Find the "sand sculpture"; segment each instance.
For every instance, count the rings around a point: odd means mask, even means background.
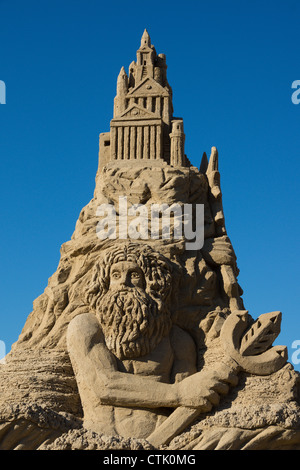
[[[225,227],[217,149],[212,146],[210,158],[204,153],[199,170],[192,165],[184,150],[185,138],[183,120],[173,116],[172,91],[167,79],[165,54],[157,54],[145,29],[135,62],[130,63],[128,75],[123,66],[119,74],[110,131],[99,135],[99,165],[93,199],[81,211],[72,239],[62,245],[59,265],[41,296],[37,298],[18,340],[0,368],[0,449],[300,449],[300,440],[298,391],[299,375],[287,361],[287,347],[272,345],[280,332],[281,312],[266,312],[254,320],[243,304],[236,257]],[[185,231],[175,238],[175,229],[179,224],[171,211],[167,236],[162,225],[151,231],[151,210],[175,207],[181,209],[191,207],[190,217],[182,222],[193,224],[197,206],[203,207],[203,242],[200,249],[187,249]],[[105,239],[99,231],[99,207],[113,207],[114,229]],[[131,224],[133,238],[124,232],[124,220],[120,221],[121,207],[124,197],[129,208],[125,228]],[[143,238],[135,223],[138,212],[140,226],[145,222]]]

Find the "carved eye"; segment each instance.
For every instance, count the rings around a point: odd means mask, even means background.
[[[132,272],[131,274],[131,278],[134,279],[139,279],[140,278],[140,274],[137,272]]]
[[[120,273],[116,272],[112,273],[112,278],[115,279],[119,279],[120,277]]]

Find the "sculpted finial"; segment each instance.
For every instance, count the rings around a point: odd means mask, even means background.
[[[212,147],[211,149],[211,153],[208,165],[207,172],[208,174],[218,170],[218,152],[216,147]]]
[[[141,41],[141,47],[146,46],[151,47],[151,41],[150,36],[147,30],[148,29],[145,29],[142,36]]]
[[[117,83],[117,95],[126,95],[128,91],[128,77],[125,70],[124,66],[123,65],[118,76]]]

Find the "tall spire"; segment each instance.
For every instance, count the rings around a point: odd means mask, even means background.
[[[128,91],[128,77],[125,70],[124,66],[122,66],[117,81],[117,95],[126,95]]]
[[[117,81],[117,94],[114,100],[114,117],[124,112],[126,108],[126,96],[128,92],[128,77],[127,75],[124,67],[122,67],[119,74]]]
[[[141,47],[145,46],[150,47],[151,47],[151,41],[150,36],[147,30],[148,29],[145,29],[141,39]]]

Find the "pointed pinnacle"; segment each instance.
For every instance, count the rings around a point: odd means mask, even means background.
[[[119,95],[126,94],[128,90],[128,77],[126,72],[124,66],[122,66],[117,79],[117,94]]]
[[[218,171],[218,152],[215,146],[211,148],[211,153],[209,161],[208,166],[206,173],[210,173],[214,171]]]
[[[119,71],[119,76],[123,75],[127,75],[126,71],[125,70],[124,66],[122,66],[120,72]]]
[[[205,174],[207,170],[208,165],[208,161],[206,152],[204,152],[202,158],[199,170],[200,170],[201,173]]]
[[[146,46],[151,47],[151,43],[150,36],[147,30],[148,29],[145,29],[142,36],[141,41],[141,46],[143,46],[148,45]]]

